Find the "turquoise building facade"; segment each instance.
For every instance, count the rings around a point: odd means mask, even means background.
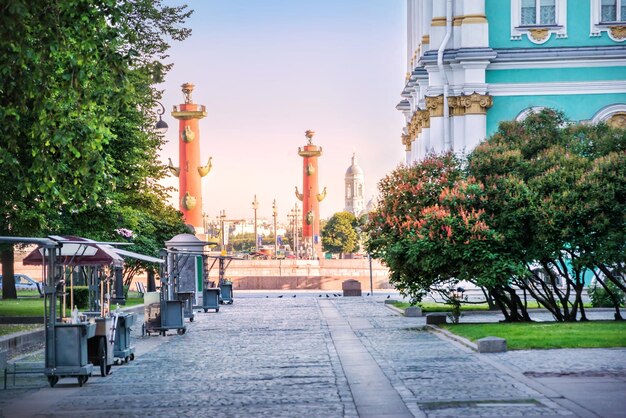
[[[420,160],[428,153],[445,151],[470,152],[476,145],[496,131],[500,121],[521,119],[531,112],[547,107],[563,111],[569,120],[586,123],[605,122],[626,128],[626,0],[407,0],[407,67],[406,82],[398,108],[404,114],[406,124],[401,135],[408,163]]]

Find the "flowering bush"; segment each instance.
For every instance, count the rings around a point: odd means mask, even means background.
[[[125,228],[119,228],[115,230],[116,233],[126,239],[130,239],[134,238],[134,234],[133,231],[130,230]]]

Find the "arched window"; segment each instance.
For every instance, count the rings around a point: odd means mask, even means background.
[[[541,106],[536,106],[534,107],[528,108],[519,113],[515,119],[515,121],[520,122],[527,118],[529,115],[541,112],[541,111],[546,108]]]
[[[593,124],[604,122],[614,127],[626,129],[626,104],[616,104],[614,105],[607,106],[595,114],[591,121]]]

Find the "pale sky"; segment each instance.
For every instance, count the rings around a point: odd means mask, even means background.
[[[169,156],[178,165],[178,121],[171,117],[172,106],[184,102],[180,86],[187,81],[196,85],[193,95],[194,102],[206,106],[208,116],[200,121],[201,162],[212,156],[213,169],[203,180],[203,209],[214,219],[222,209],[230,219],[251,219],[253,215],[251,204],[255,193],[259,202],[258,216],[271,218],[272,202],[276,198],[280,221],[284,222],[297,201],[294,193],[295,185],[302,191],[302,159],[296,151],[307,142],[304,133],[308,128],[317,132],[312,142],[323,147],[323,154],[319,161],[320,188],[327,187],[328,195],[320,205],[321,219],[344,209],[344,175],[351,162],[352,152],[356,151],[358,163],[364,171],[366,200],[375,195],[378,180],[404,160],[404,148],[399,140],[404,119],[396,108],[404,82],[406,40],[405,0],[192,0],[187,2],[195,12],[187,24],[194,32],[186,41],[173,43],[169,60],[175,64],[163,84],[167,143],[161,154],[164,164]],[[170,177],[166,184],[178,187],[178,178]],[[172,0],[168,4],[179,4],[183,2]]]

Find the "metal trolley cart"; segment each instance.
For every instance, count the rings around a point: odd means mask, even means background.
[[[96,325],[90,322],[72,323],[63,322],[63,317],[57,317],[57,297],[62,296],[62,289],[64,282],[63,268],[60,262],[62,256],[74,256],[77,250],[71,246],[72,242],[56,236],[46,238],[0,237],[0,243],[15,243],[38,244],[39,248],[35,250],[40,258],[45,280],[44,293],[45,351],[45,359],[44,372],[51,387],[55,386],[59,379],[65,377],[76,377],[80,386],[87,382],[93,371],[93,365],[88,362],[88,339],[95,335]]]
[[[164,296],[162,287],[161,292],[148,292],[144,294],[144,322],[142,330],[142,334],[149,335],[154,332],[165,336],[167,331],[172,329],[176,329],[178,333],[182,335],[186,332],[186,327],[183,322],[184,317],[183,308],[183,302],[176,300],[167,300]]]
[[[240,259],[235,257],[229,256],[222,255],[218,256],[215,256],[213,262],[209,268],[209,273],[214,266],[216,262],[218,262],[219,274],[219,280],[220,296],[219,300],[220,304],[233,304],[234,301],[233,296],[233,291],[232,282],[226,279],[225,276],[226,270],[234,258],[235,259]]]
[[[184,324],[184,302],[175,298],[174,293],[178,276],[175,274],[168,275],[168,268],[167,264],[168,256],[167,251],[162,250],[161,255],[164,259],[160,265],[161,269],[160,275],[161,283],[160,292],[146,292],[144,295],[144,323],[142,329],[142,335],[149,334],[155,332],[165,336],[168,330],[176,329],[179,335],[186,333],[186,327]]]
[[[191,291],[176,291],[176,298],[183,303],[183,308],[184,318],[188,318],[193,323],[194,315],[193,308],[195,296],[195,292]]]
[[[126,313],[122,312],[117,314],[117,324],[114,345],[114,357],[126,363],[134,360],[135,347],[131,345],[131,340],[130,336],[132,329],[132,327],[136,322],[137,317],[135,313]]]
[[[202,308],[205,313],[210,309],[214,309],[216,313],[219,312],[220,306],[219,308],[220,300],[220,288],[209,287],[209,282],[207,281],[203,290],[203,303]]]
[[[220,281],[221,297],[221,303],[226,304],[233,304],[234,300],[233,299],[233,295],[232,282],[228,281]]]

